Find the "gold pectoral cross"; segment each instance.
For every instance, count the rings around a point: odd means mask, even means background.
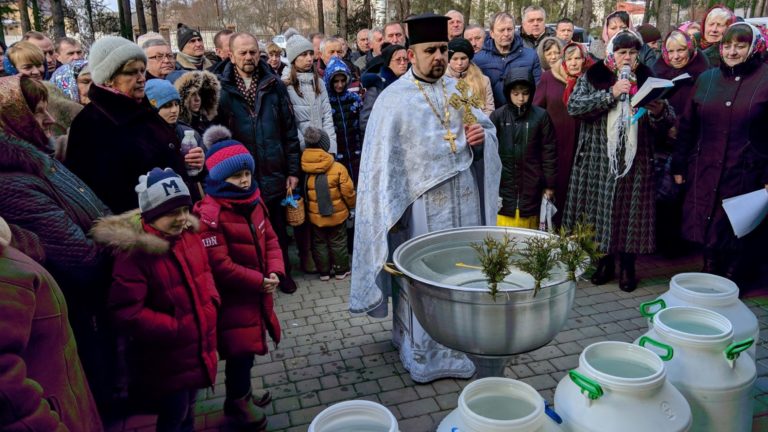
[[[457,147],[456,148],[456,143],[455,141],[457,137],[456,133],[455,135],[451,130],[448,130],[443,137],[443,139],[447,141],[450,145],[451,151],[452,153],[456,153]]]
[[[483,107],[483,101],[478,94],[469,95],[470,88],[469,84],[463,79],[459,79],[456,87],[460,93],[451,95],[449,103],[452,107],[463,112],[463,121],[465,125],[475,124],[477,120],[476,116],[472,113],[471,108],[474,107],[479,109]]]

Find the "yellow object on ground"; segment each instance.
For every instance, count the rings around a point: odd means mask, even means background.
[[[526,217],[520,217],[519,209],[516,209],[515,216],[516,217],[512,217],[499,214],[497,216],[497,226],[513,227],[535,229],[539,229],[539,218],[536,216]]]

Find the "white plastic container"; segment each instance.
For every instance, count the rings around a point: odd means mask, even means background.
[[[572,432],[669,432],[689,431],[692,422],[691,411],[685,398],[666,378],[665,364],[657,354],[645,348],[624,342],[606,341],[590,345],[580,355],[578,368],[572,371],[559,382],[555,394],[555,407],[563,422],[563,429]]]
[[[465,387],[459,397],[457,408],[443,419],[437,430],[439,432],[558,432],[563,430],[545,411],[545,402],[534,388],[523,382],[508,378],[490,377],[476,380]]]
[[[751,391],[756,379],[756,367],[751,357],[738,355],[749,348],[753,342],[751,338],[743,341],[733,342],[733,331],[730,321],[718,313],[701,308],[689,307],[672,307],[659,311],[654,317],[654,324],[649,332],[637,341],[640,346],[666,344],[674,350],[674,357],[666,363],[668,380],[688,399],[693,415],[693,430],[719,432],[724,431],[733,432],[750,431],[752,426],[753,402]]]
[[[661,307],[689,306],[698,307],[714,311],[724,316],[732,323],[734,334],[734,339],[738,341],[753,337],[755,342],[759,341],[759,326],[758,319],[746,305],[738,299],[739,289],[735,283],[728,279],[719,276],[706,273],[682,273],[674,276],[670,282],[670,289],[654,301],[642,304],[640,308],[643,315],[650,318]],[[752,360],[756,359],[756,343],[748,351]]]
[[[362,400],[354,400],[338,403],[327,408],[321,412],[314,418],[309,427],[308,432],[398,432],[398,425],[394,416],[386,407],[374,402]]]

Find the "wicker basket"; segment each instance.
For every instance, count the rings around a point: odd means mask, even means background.
[[[302,225],[305,221],[305,209],[303,197],[299,196],[296,200],[298,207],[294,208],[293,206],[289,205],[286,206],[286,220],[289,226],[297,226]],[[288,187],[287,196],[293,196],[293,190]]]

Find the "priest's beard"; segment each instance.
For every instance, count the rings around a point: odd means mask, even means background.
[[[441,78],[444,74],[446,70],[446,62],[437,60],[439,61],[433,62],[427,67],[422,67],[421,65],[415,64],[413,66],[413,70],[416,75],[426,81],[430,82],[434,82]]]

